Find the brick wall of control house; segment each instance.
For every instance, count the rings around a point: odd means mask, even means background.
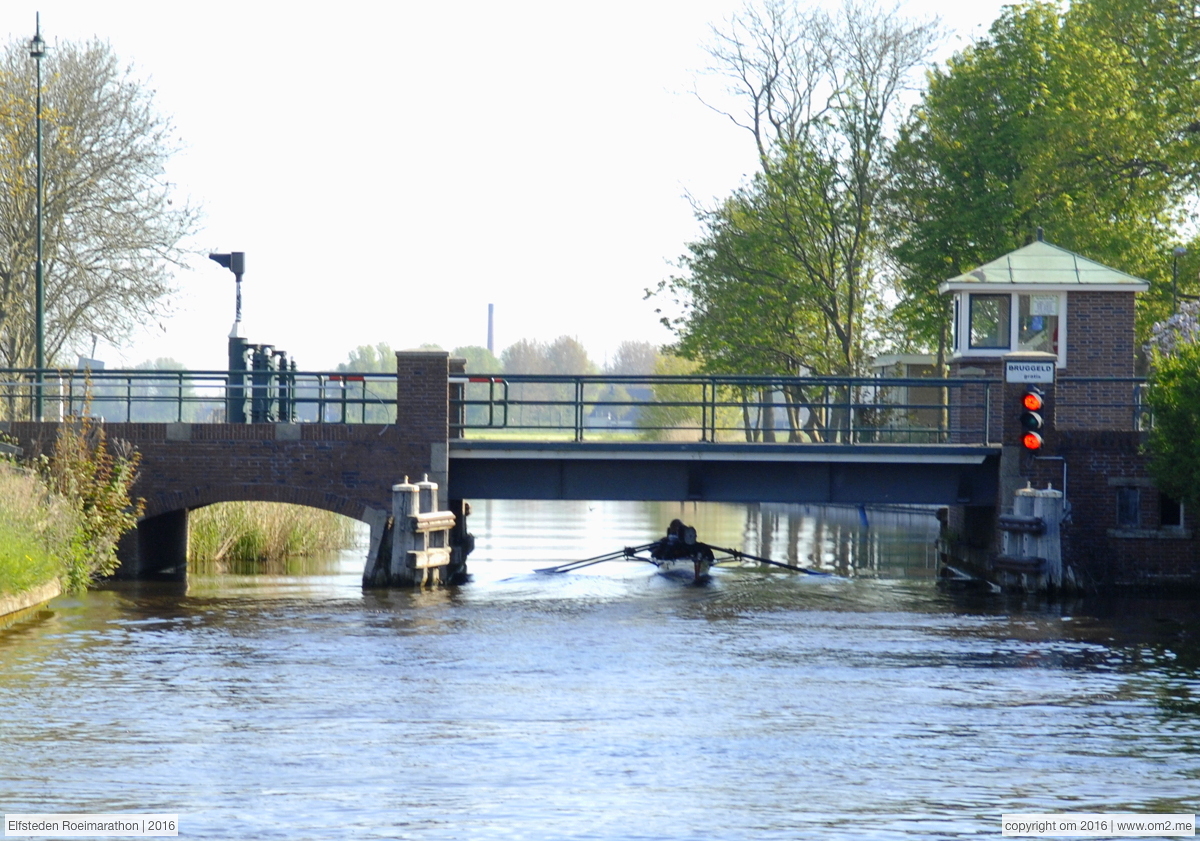
[[[1098,588],[1200,586],[1200,545],[1195,538],[1195,515],[1158,491],[1148,473],[1144,435],[1127,430],[1089,431],[1070,430],[1055,434],[1054,454],[1064,459],[1067,467],[1067,496],[1071,506],[1070,522],[1064,528],[1064,556],[1075,559],[1087,586]],[[1048,460],[1033,463],[1029,479],[1035,487],[1062,486],[1063,462]]]
[[[1066,366],[1058,371],[1059,382],[1055,388],[1055,428],[1063,430],[1134,430],[1134,416],[1131,404],[1134,386],[1128,382],[1072,382],[1067,378],[1133,378],[1135,371],[1135,343],[1134,339],[1135,297],[1134,292],[1096,292],[1081,291],[1068,293]]]
[[[1137,279],[1113,276],[1102,290],[1082,284],[1064,293],[1065,319],[1060,362],[1054,383],[1041,386],[1046,395],[1044,444],[1039,452],[1026,452],[1020,445],[1019,414],[1023,385],[1005,383],[1004,349],[968,349],[949,364],[950,377],[993,381],[988,409],[992,443],[1004,447],[1000,473],[1000,511],[1011,511],[1015,489],[1023,486],[1065,488],[1071,514],[1062,527],[1063,557],[1085,588],[1200,586],[1200,547],[1195,538],[1194,515],[1156,489],[1148,471],[1149,459],[1137,409],[1135,374],[1135,314]],[[978,569],[999,553],[1002,535],[994,525],[996,512],[959,508],[950,510],[946,533],[961,543],[962,554]],[[964,431],[961,441],[982,424],[983,385],[962,390],[960,405],[951,405],[952,424]],[[979,285],[958,286],[960,313],[970,294],[1006,294],[1003,258],[977,274]],[[1038,279],[1027,272],[1020,294],[1034,294]]]

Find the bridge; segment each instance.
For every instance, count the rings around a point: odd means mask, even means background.
[[[998,380],[683,376],[603,377],[468,376],[443,352],[399,352],[396,374],[292,371],[256,373],[251,381],[223,371],[45,371],[39,380],[47,421],[28,420],[38,382],[30,371],[8,371],[0,405],[8,412],[8,431],[29,452],[48,452],[59,423],[83,412],[102,418],[105,433],[136,445],[143,459],[135,492],[147,502],[137,535],[122,547],[123,570],[131,576],[186,564],[187,512],[216,502],[249,500],[295,503],[343,514],[380,529],[390,509],[392,484],[428,475],[462,516],[465,499],[596,499],[749,502],[866,503],[996,506],[1003,424]]]

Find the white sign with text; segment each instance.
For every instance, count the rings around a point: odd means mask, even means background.
[[[1055,362],[1041,362],[1005,361],[1005,381],[1009,383],[1053,383],[1055,378]]]

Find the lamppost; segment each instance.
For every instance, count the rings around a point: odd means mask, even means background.
[[[241,331],[241,312],[242,308],[241,285],[245,267],[244,252],[230,252],[228,253],[209,253],[209,258],[232,272],[235,276],[236,290],[235,320],[228,339],[229,380],[227,386],[226,420],[231,423],[245,423],[244,374],[246,367],[245,359],[247,342]]]
[[[1185,254],[1187,250],[1185,246],[1176,246],[1173,250],[1173,312],[1178,311],[1178,301],[1179,295],[1177,286],[1178,268],[1178,264],[1179,258]]]
[[[35,35],[30,44],[30,56],[35,60],[36,72],[36,151],[36,255],[35,278],[35,338],[36,342],[35,405],[35,416],[38,421],[43,420],[43,390],[44,380],[43,369],[45,365],[43,245],[42,113],[41,62],[45,54],[45,43],[40,35],[40,13],[35,16]]]

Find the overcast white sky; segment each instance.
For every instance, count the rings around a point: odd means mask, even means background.
[[[496,351],[522,338],[549,340],[563,334],[576,336],[600,363],[622,340],[670,341],[641,291],[658,282],[697,231],[686,193],[707,200],[727,194],[754,166],[749,138],[690,94],[709,30],[742,4],[738,0],[615,0],[607,2],[305,3],[212,2],[189,4],[7,0],[0,6],[0,35],[28,39],[39,9],[46,41],[103,38],[156,90],[159,109],[172,118],[185,145],[168,175],[204,212],[203,229],[191,245],[197,252],[245,250],[244,321],[249,341],[272,343],[293,355],[303,370],[331,369],[358,345],[384,341],[399,349],[433,341],[445,347],[486,343],[487,304],[496,304]],[[235,288],[231,273],[201,256],[177,280],[174,315],[120,348],[101,343],[95,354],[113,368],[167,355],[192,368],[224,368]],[[904,9],[915,16],[939,15],[950,32],[942,56],[987,29],[1002,3],[913,0]]]

